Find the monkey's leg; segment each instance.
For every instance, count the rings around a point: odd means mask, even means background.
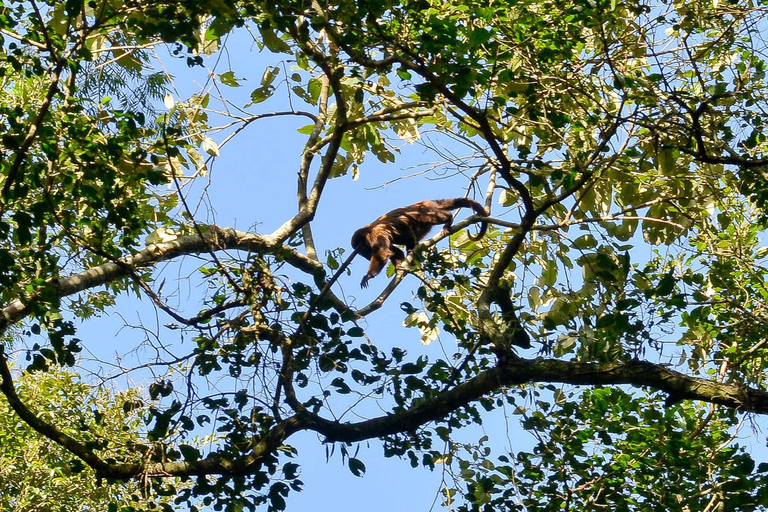
[[[392,263],[396,266],[404,261],[405,261],[406,257],[405,253],[398,247],[392,246],[390,253],[391,253],[389,258]]]

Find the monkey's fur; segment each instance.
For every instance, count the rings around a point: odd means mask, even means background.
[[[405,260],[405,253],[395,245],[402,245],[410,252],[417,244],[435,225],[444,224],[443,230],[447,232],[452,222],[451,210],[466,207],[472,208],[477,214],[484,216],[489,215],[484,207],[475,201],[467,198],[452,198],[454,199],[427,200],[393,210],[383,215],[373,222],[357,230],[352,236],[351,243],[354,250],[370,261],[369,269],[361,282],[361,287],[366,288],[369,280],[379,274],[389,258],[395,265]],[[478,234],[471,239],[476,240],[484,236],[487,229],[487,222],[482,222]]]

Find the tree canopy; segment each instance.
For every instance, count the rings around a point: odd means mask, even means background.
[[[358,444],[380,439],[385,457],[404,457],[414,466],[451,468],[442,499],[451,510],[657,509],[672,510],[753,510],[768,499],[768,468],[737,442],[768,412],[768,242],[768,188],[766,67],[768,6],[759,1],[711,0],[676,2],[407,0],[257,1],[6,1],[0,12],[0,302],[0,390],[16,416],[100,482],[138,481],[146,499],[155,491],[191,508],[283,510],[291,490],[301,490],[300,456],[292,446],[292,436],[308,430],[339,451],[353,474],[362,476],[373,453]],[[430,176],[452,174],[447,196],[476,198],[491,215],[471,215],[421,242],[402,264],[371,280],[374,296],[355,291],[366,264],[339,267],[351,253],[347,233],[320,229],[320,209],[363,225],[352,208],[326,199],[341,186],[363,199],[370,191],[354,184],[378,161],[396,170],[409,146],[424,150],[424,172],[397,174],[432,200]],[[208,192],[228,169],[211,167],[260,126],[275,146],[301,136],[301,151],[281,174],[291,177],[292,208],[258,220],[273,228],[237,229],[214,221],[217,197]],[[135,363],[89,358],[99,341],[78,338],[76,326],[117,311],[132,294],[157,308],[161,326],[143,324],[147,340],[134,346],[128,334],[114,340]],[[20,391],[18,381],[42,373],[71,379],[61,366],[92,383],[98,400],[81,399],[78,425]],[[511,452],[486,436],[468,444],[459,434],[465,426],[480,424],[496,409],[517,419],[534,444]],[[369,326],[381,314],[418,333],[423,345],[399,342]],[[148,382],[144,395],[97,391],[125,376]],[[206,70],[205,81],[191,95],[179,91],[183,68]],[[481,219],[491,225],[485,238],[472,241],[465,230]],[[125,418],[124,433],[103,427],[104,418]],[[278,192],[266,186],[253,192],[254,203]],[[244,67],[230,56],[259,51]],[[189,301],[180,296],[181,287],[195,287]],[[379,214],[402,204],[376,204]]]
[[[128,481],[119,486],[99,485],[88,472],[83,471],[82,462],[67,455],[66,450],[48,437],[35,435],[30,426],[20,421],[5,401],[0,419],[0,505],[4,511],[103,510],[132,510],[137,511],[156,510],[157,500],[147,501],[142,498],[141,480]],[[78,379],[71,373],[52,371],[48,373],[24,373],[16,382],[21,399],[45,418],[56,418],[57,427],[68,432],[88,433],[80,439],[96,443],[105,438],[119,439],[119,442],[103,447],[102,456],[124,458],[132,451],[143,447],[139,435],[142,419],[141,397],[138,390],[128,390],[116,396],[107,394],[104,389],[94,393],[92,387]],[[173,502],[174,497],[165,495],[158,502],[169,504]],[[113,407],[114,402],[134,405],[131,407]]]

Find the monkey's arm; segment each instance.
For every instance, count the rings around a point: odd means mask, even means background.
[[[452,224],[453,219],[451,216],[444,224],[439,234],[442,237],[449,235]]]
[[[383,248],[379,250],[375,247],[371,254],[369,269],[361,281],[360,286],[363,288],[367,288],[369,280],[379,274],[386,264],[388,257],[388,251]]]

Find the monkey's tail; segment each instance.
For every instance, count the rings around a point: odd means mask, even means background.
[[[480,203],[468,198],[463,197],[461,198],[457,198],[446,200],[448,203],[451,209],[455,209],[464,207],[471,208],[476,214],[487,217],[489,213]],[[485,236],[489,223],[481,221],[479,231],[475,236],[469,235],[470,240],[478,240]]]

